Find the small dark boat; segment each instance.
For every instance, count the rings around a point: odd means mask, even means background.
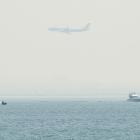
[[[7,103],[3,101],[1,103],[2,105],[6,105]]]

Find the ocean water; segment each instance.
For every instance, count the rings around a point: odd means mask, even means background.
[[[94,101],[88,101],[84,102],[80,101],[13,101],[8,103],[8,105],[4,106],[0,105],[0,140],[140,140],[140,103],[135,103],[123,101],[104,101],[100,102]]]

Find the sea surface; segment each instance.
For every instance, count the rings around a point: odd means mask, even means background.
[[[122,101],[10,101],[6,106],[0,105],[0,140],[140,140],[140,103],[136,102],[137,103]]]

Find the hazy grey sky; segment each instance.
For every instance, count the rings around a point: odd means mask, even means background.
[[[129,90],[138,89],[140,84],[140,66],[139,62],[140,58],[140,8],[139,9],[140,1],[138,0],[11,0],[1,0],[0,3],[0,95],[52,95],[56,96],[63,95],[92,95],[96,97],[97,93],[102,96],[101,92],[105,95],[110,94],[120,94],[123,92],[128,92]],[[73,33],[70,35],[59,33],[49,32],[47,28],[57,26],[68,27],[82,27],[90,22],[92,25],[90,31],[79,33]]]

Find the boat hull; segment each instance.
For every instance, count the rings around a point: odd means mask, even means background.
[[[129,99],[126,101],[133,102],[140,102],[140,98],[138,99]]]

